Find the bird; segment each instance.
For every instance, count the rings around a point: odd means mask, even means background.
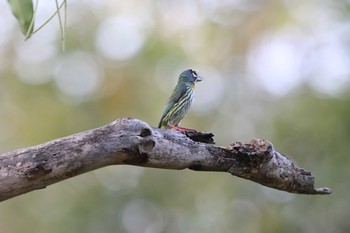
[[[195,83],[203,80],[203,78],[198,75],[197,72],[192,69],[187,69],[180,74],[177,84],[164,108],[158,127],[159,128],[174,129],[180,131],[193,130],[183,127],[179,127],[179,125],[187,113],[194,99],[194,95]]]

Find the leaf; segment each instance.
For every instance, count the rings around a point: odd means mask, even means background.
[[[32,0],[8,0],[8,2],[11,8],[13,14],[17,19],[20,25],[20,28],[22,32],[25,36],[30,36],[33,31],[33,24],[32,22],[34,13]]]

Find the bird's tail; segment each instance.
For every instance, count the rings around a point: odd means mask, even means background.
[[[162,120],[161,120],[158,125],[158,128],[161,128],[162,126]]]

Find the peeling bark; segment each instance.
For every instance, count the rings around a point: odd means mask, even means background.
[[[228,172],[235,176],[250,180],[269,187],[293,193],[306,194],[330,194],[331,190],[327,188],[314,188],[314,178],[310,173],[298,167],[288,158],[274,149],[273,145],[268,141],[260,139],[254,139],[246,143],[234,142],[227,148],[219,147],[204,143],[194,141],[185,135],[176,131],[154,128],[142,121],[130,118],[122,118],[102,127],[51,141],[40,145],[22,149],[0,155],[0,202],[4,200],[35,190],[44,188],[49,185],[92,170],[111,165],[119,165],[126,164],[147,167],[170,169],[190,169],[198,171],[215,171]]]

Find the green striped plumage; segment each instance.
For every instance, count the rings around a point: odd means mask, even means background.
[[[171,128],[168,126],[178,126],[187,113],[193,101],[194,95],[195,82],[201,81],[203,79],[198,76],[196,72],[191,69],[181,72],[178,83],[169,99],[169,100],[163,111],[163,113],[160,121],[158,127]]]

